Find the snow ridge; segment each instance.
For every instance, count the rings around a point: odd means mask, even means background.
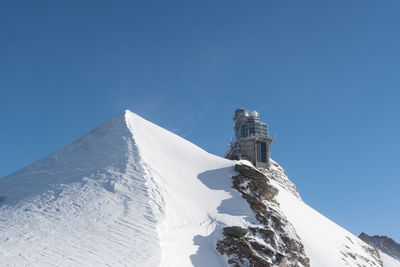
[[[190,142],[148,121],[128,110],[98,127],[83,137],[62,149],[0,180],[0,215],[0,266],[28,265],[51,266],[194,266],[222,266],[225,260],[215,250],[216,240],[220,239],[222,228],[227,225],[248,226],[255,218],[248,205],[231,186],[231,178],[234,174],[233,162],[210,154]]]
[[[140,154],[151,173],[158,190],[163,197],[163,215],[158,226],[158,233],[160,237],[161,253],[161,266],[219,266],[224,265],[224,260],[217,253],[215,249],[216,241],[220,238],[223,226],[230,225],[248,225],[255,220],[254,215],[245,200],[241,198],[239,193],[232,188],[231,178],[234,174],[233,167],[233,162],[210,154],[197,146],[174,134],[141,118],[133,113],[127,111],[128,125],[137,141]]]
[[[4,215],[0,221],[0,265],[14,264],[23,265],[35,264],[43,266],[48,265],[117,265],[129,262],[135,262],[141,266],[155,266],[159,264],[161,256],[157,232],[158,218],[153,208],[157,204],[151,202],[154,198],[149,197],[153,189],[149,187],[148,179],[150,175],[139,155],[135,141],[126,125],[125,114],[120,114],[65,148],[5,178],[0,180],[0,195],[7,197],[0,205],[0,213]]]
[[[304,246],[304,251],[313,267],[360,266],[383,266],[395,266],[398,262],[382,253],[380,258],[376,251],[353,235],[314,210],[302,201],[295,187],[278,164],[273,161],[270,171],[263,170],[273,186],[280,190],[272,200],[264,201],[257,215],[240,192],[232,187],[232,177],[237,175],[234,169],[235,162],[212,155],[195,145],[129,111],[125,111],[64,148],[0,180],[0,266],[211,266],[226,266],[229,258],[220,255],[216,249],[217,242],[224,238],[223,229],[229,226],[254,230],[254,237],[260,229],[256,216],[264,215],[268,217],[268,208],[277,210],[293,227],[283,227],[282,237],[286,233]],[[247,190],[248,184],[242,184],[244,196],[258,196]],[[260,239],[252,239],[248,234],[248,239],[269,247]],[[279,255],[275,255],[271,264],[275,264]]]

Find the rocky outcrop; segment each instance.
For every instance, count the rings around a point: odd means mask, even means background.
[[[379,236],[377,235],[373,236],[369,236],[369,235],[365,233],[360,233],[359,238],[371,246],[391,256],[396,259],[400,260],[400,245],[391,238],[386,236]]]
[[[246,229],[239,227],[228,227],[224,228],[224,238],[217,242],[217,250],[228,258],[228,264],[235,266],[278,266],[297,267],[310,266],[309,260],[305,254],[303,246],[293,227],[279,209],[279,204],[273,199],[278,193],[278,189],[270,184],[268,176],[274,175],[267,170],[263,170],[263,173],[251,166],[237,164],[234,169],[240,174],[233,177],[233,187],[240,192],[243,198],[247,200],[251,208],[254,212],[259,223]]]
[[[241,164],[236,164],[234,168],[235,171],[244,176],[250,179],[262,180],[266,180],[266,176],[255,168],[247,165]]]
[[[299,199],[302,200],[300,196],[294,183],[286,176],[285,171],[281,166],[277,163],[271,159],[270,158],[271,165],[269,169],[260,169],[259,171],[263,173],[269,179],[271,179],[277,182],[281,186],[291,193]]]
[[[224,235],[229,236],[236,238],[240,238],[246,235],[248,231],[245,229],[241,227],[237,226],[234,226],[230,227],[225,227],[223,230]]]
[[[230,236],[226,236],[224,239],[217,242],[217,249],[222,255],[226,255],[228,259],[228,264],[235,267],[244,266],[267,267],[273,266],[273,264],[262,257],[255,251],[249,238],[237,238]]]

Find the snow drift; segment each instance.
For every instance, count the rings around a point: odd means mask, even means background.
[[[209,234],[224,225],[246,225],[252,214],[248,206],[231,187],[232,162],[210,154],[187,141],[127,111],[117,116],[63,149],[5,178],[0,180],[0,194],[4,199],[0,204],[0,265],[81,265],[178,266],[201,265],[205,262],[220,266],[223,262],[215,250],[214,241],[217,237]]]
[[[233,167],[235,162],[212,155],[193,144],[168,131],[145,120],[130,111],[125,111],[68,146],[0,180],[0,266],[220,266],[227,266],[226,258],[220,255],[216,249],[216,242],[222,239],[222,229],[227,226],[239,226],[246,228],[258,223],[246,200],[232,186]],[[305,204],[298,196],[294,186],[287,179],[277,163],[272,171],[276,173],[274,182],[280,191],[276,198],[283,212],[294,227],[304,246],[312,266],[356,266],[361,262],[367,266],[380,266],[380,261],[363,248],[369,246],[350,233],[333,223]],[[388,258],[388,266],[400,266],[399,262]]]

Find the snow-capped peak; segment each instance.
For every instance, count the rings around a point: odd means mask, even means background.
[[[182,138],[144,119],[129,111],[118,115],[66,147],[0,180],[0,196],[4,199],[0,204],[0,263],[27,265],[34,262],[44,265],[85,265],[188,266],[205,259],[216,266],[220,264],[222,259],[211,246],[201,245],[211,243],[223,225],[246,225],[253,215],[247,204],[236,191],[231,188],[232,162],[210,154]],[[202,253],[211,255],[203,258]],[[201,253],[196,253],[200,245]]]
[[[222,229],[261,229],[260,216],[248,202],[255,194],[245,186],[252,184],[241,183],[242,192],[234,188],[232,177],[238,175],[234,170],[235,162],[208,153],[199,147],[127,110],[113,118],[64,148],[0,180],[0,266],[166,266],[227,266],[231,258],[216,248],[227,233]],[[268,185],[278,189],[266,199],[256,199],[257,203],[267,209],[273,208],[287,225],[280,230],[277,242],[284,241],[286,234],[299,245],[302,262],[307,265],[307,256],[312,266],[355,266],[375,262],[377,267],[381,264],[379,256],[366,252],[361,241],[305,204],[280,166],[274,162],[270,170],[261,170],[266,176]],[[261,239],[245,230],[246,239],[267,247],[268,240]],[[282,250],[287,251],[282,242],[274,251],[274,256],[265,260],[278,263],[277,253]],[[281,256],[279,262],[283,262],[285,255]],[[250,250],[255,251],[250,242]]]

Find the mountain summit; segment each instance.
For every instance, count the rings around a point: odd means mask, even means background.
[[[385,236],[380,236],[376,235],[374,236],[370,236],[364,232],[359,235],[359,238],[375,248],[393,257],[398,260],[400,260],[400,244],[396,243],[392,238]]]
[[[272,160],[270,169],[256,169],[249,162],[241,160],[228,160],[208,153],[197,146],[129,111],[125,111],[64,148],[0,180],[0,266],[178,266],[310,266],[400,266],[399,262],[373,248],[314,210],[302,201],[293,183],[289,180],[280,166]]]

